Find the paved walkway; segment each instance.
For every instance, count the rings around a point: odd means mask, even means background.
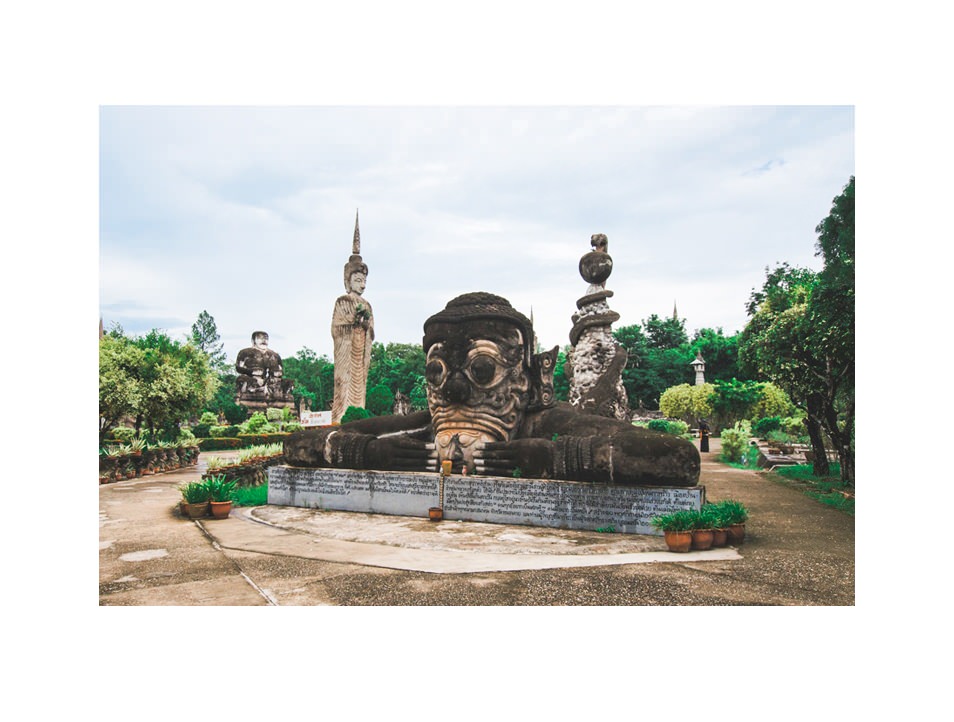
[[[745,503],[751,512],[746,541],[740,547],[678,555],[667,552],[662,538],[463,522],[430,523],[427,519],[275,507],[235,509],[229,519],[189,521],[178,516],[178,485],[201,475],[208,453],[200,456],[199,467],[100,486],[100,604],[105,605],[641,605],[854,605],[854,519],[751,471],[736,470],[716,462],[719,441],[714,438],[711,453],[703,455],[702,481],[709,499],[735,498]]]

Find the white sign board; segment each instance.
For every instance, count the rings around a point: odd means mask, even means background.
[[[321,426],[328,426],[332,424],[332,420],[331,411],[320,411],[316,412],[310,411],[306,411],[301,413],[301,424],[306,427]]]

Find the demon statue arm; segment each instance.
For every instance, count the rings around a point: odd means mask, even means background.
[[[474,452],[477,473],[500,476],[512,476],[518,467],[521,475],[536,478],[551,478],[631,485],[672,486],[690,486],[697,483],[700,466],[699,455],[692,444],[671,435],[633,426],[628,423],[579,412],[567,404],[559,403],[552,408],[528,414],[518,437],[511,441],[485,443]]]
[[[402,416],[388,416],[363,419],[338,426],[304,430],[293,434],[284,442],[284,455],[287,463],[294,466],[411,471],[433,471],[437,468],[434,444],[430,442],[430,414],[425,411]]]

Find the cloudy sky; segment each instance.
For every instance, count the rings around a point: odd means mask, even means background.
[[[100,108],[100,313],[107,328],[118,322],[129,335],[160,328],[181,339],[204,309],[214,317],[231,361],[258,328],[270,333],[270,346],[285,357],[305,347],[331,356],[330,316],[335,298],[344,292],[342,270],[350,252],[356,211],[360,213],[361,252],[370,269],[366,297],[374,308],[377,341],[418,343],[424,320],[457,294],[478,289],[500,294],[535,321],[539,340],[544,346],[566,345],[576,300],[586,291],[577,267],[593,233],[606,233],[614,262],[611,307],[622,315],[617,325],[638,323],[652,314],[670,316],[675,304],[689,331],[710,326],[732,333],[745,326],[745,300],[764,278],[765,267],[781,261],[819,269],[814,230],[855,170],[854,112],[851,106],[432,105],[428,106],[139,106],[105,105]]]

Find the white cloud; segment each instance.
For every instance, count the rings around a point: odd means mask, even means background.
[[[331,354],[330,315],[334,299],[344,291],[340,273],[350,251],[355,209],[360,209],[363,255],[371,270],[366,295],[374,307],[379,341],[418,342],[423,321],[458,293],[482,289],[507,297],[526,314],[532,306],[541,342],[565,345],[576,299],[586,290],[576,268],[593,232],[607,233],[615,263],[612,307],[623,315],[620,323],[637,323],[652,314],[669,315],[675,298],[689,329],[722,325],[730,333],[744,324],[744,304],[752,287],[760,284],[766,266],[785,259],[800,266],[813,264],[814,228],[854,169],[851,109],[747,107],[616,107],[392,107],[106,108],[102,115],[101,305],[111,312],[120,304],[138,304],[140,318],[188,319],[188,326],[204,308],[214,316],[230,356],[246,345],[253,329],[267,330],[276,351],[289,356],[304,346]]]

